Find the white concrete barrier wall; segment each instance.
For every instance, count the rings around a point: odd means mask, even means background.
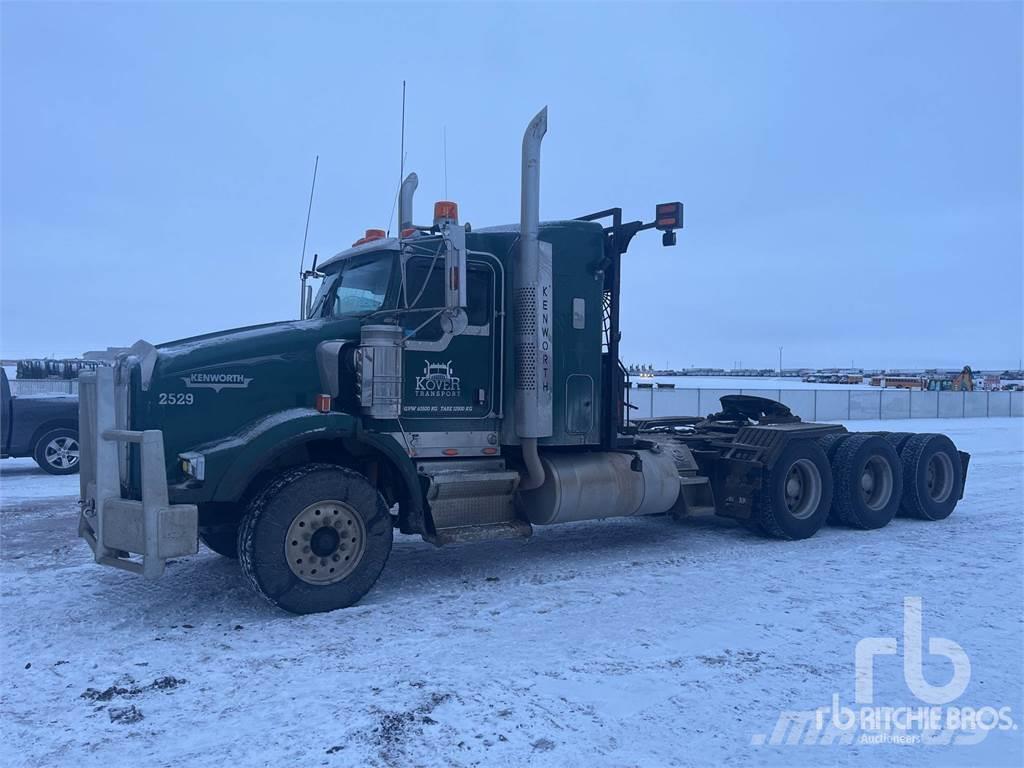
[[[809,389],[788,390],[764,389],[639,388],[633,387],[628,395],[634,408],[630,410],[630,419],[671,416],[704,416],[721,410],[720,397],[730,394],[742,394],[768,398],[782,402],[805,421],[834,421],[864,419],[876,420],[918,418],[1024,417],[1024,392],[937,392],[890,388],[873,390]]]
[[[1011,415],[1010,410],[1010,398],[1013,393],[1009,392],[991,392],[988,398],[988,415],[991,417],[1007,417]]]
[[[984,391],[976,392],[964,392],[964,407],[963,416],[969,418],[988,417],[988,397],[989,393]]]
[[[911,394],[911,418],[936,418],[938,415],[938,392],[926,391],[913,391]]]
[[[964,400],[962,392],[939,392],[938,413],[938,418],[962,418],[964,414],[963,404]]]
[[[880,418],[885,419],[906,419],[911,417],[910,405],[911,395],[911,390],[886,389],[881,391],[880,396]]]
[[[881,418],[881,390],[874,391],[850,390],[850,419],[877,419]]]
[[[815,419],[825,421],[836,421],[850,418],[850,411],[849,390],[835,390],[815,390],[817,397],[817,406]]]
[[[790,408],[792,412],[799,416],[804,420],[814,421],[814,414],[816,410],[815,395],[815,390],[781,390],[779,400]]]

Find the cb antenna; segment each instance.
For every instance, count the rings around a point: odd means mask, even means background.
[[[406,96],[406,80],[402,81],[402,99],[401,122],[400,157],[400,169],[399,188],[404,180],[404,162],[405,158],[404,143],[405,114]]]
[[[446,125],[443,128],[443,157],[444,199],[448,201],[448,194],[447,185],[448,181],[447,172],[446,126]]]
[[[402,184],[404,180],[404,163],[405,159],[404,140],[405,116],[406,94],[406,81],[402,80],[402,87],[401,129],[400,150],[400,173],[398,190],[394,199],[391,213],[388,219],[388,225],[387,236],[390,237],[390,227],[401,191]],[[399,229],[401,226],[401,222],[399,222]]]
[[[318,155],[316,155],[313,174],[308,206],[307,213],[300,264],[300,276],[304,271],[304,259],[306,250],[311,212],[317,174],[318,164]]]

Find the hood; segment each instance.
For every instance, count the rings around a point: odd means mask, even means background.
[[[298,360],[312,358],[319,341],[327,339],[359,339],[360,318],[292,320],[244,327],[166,342],[157,346],[159,375],[165,375],[238,364],[251,365],[270,358]]]

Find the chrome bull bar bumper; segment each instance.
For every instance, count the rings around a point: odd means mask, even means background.
[[[78,533],[91,547],[96,562],[156,578],[162,575],[167,559],[196,553],[198,549],[198,510],[194,504],[169,504],[163,437],[160,430],[131,431],[119,427],[115,405],[118,394],[125,403],[127,381],[115,382],[115,368],[106,367],[80,375],[79,404],[81,509]],[[129,444],[137,445],[140,462],[141,499],[123,498],[120,472],[120,450],[126,450]]]

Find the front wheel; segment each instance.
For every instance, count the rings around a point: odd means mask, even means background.
[[[272,603],[292,613],[303,614],[329,611],[350,606],[366,594],[379,577],[392,548],[393,528],[386,502],[366,478],[351,470],[329,464],[310,464],[283,472],[252,500],[239,530],[238,551],[242,571],[254,589]]]
[[[784,450],[765,477],[758,504],[758,520],[764,532],[773,537],[793,540],[809,538],[819,530],[827,519],[832,499],[833,481],[826,453],[816,440],[802,439],[792,441]]]
[[[65,475],[77,472],[79,468],[79,444],[77,431],[69,428],[58,428],[44,434],[37,442],[33,452],[33,458],[42,470],[54,475]]]

